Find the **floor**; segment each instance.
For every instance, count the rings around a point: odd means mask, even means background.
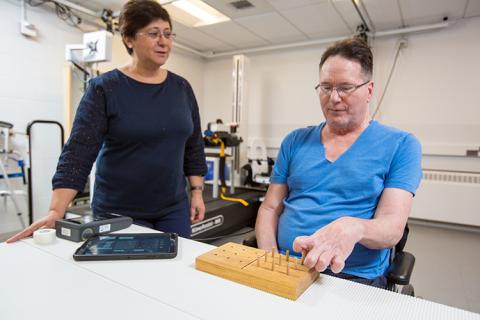
[[[28,200],[26,196],[21,195],[16,197],[20,212],[22,213],[21,216],[17,216],[14,208],[13,203],[9,196],[0,196],[0,241],[5,240],[1,238],[1,234],[10,234],[21,229],[23,224],[21,222],[22,220],[24,225],[28,225]]]
[[[415,288],[416,295],[428,300],[475,312],[480,314],[480,228],[468,230],[458,230],[439,225],[433,225],[411,220],[409,238],[405,250],[415,254],[416,262],[411,281]],[[0,243],[20,229],[20,222],[8,200],[5,205],[4,201],[0,198]],[[229,241],[240,242],[254,232],[244,229],[237,232],[238,236],[220,239],[214,242],[216,246]],[[26,221],[27,217],[26,211],[23,216]],[[21,205],[26,209],[26,202]]]

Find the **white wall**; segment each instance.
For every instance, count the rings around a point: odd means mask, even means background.
[[[52,13],[41,8],[28,8],[27,13],[27,20],[37,27],[38,35],[37,39],[27,39],[19,33],[20,6],[18,1],[0,1],[0,31],[2,42],[0,49],[0,120],[7,121],[14,124],[14,131],[25,132],[27,124],[35,119],[44,119],[62,122],[64,118],[63,107],[64,99],[63,95],[64,89],[63,83],[64,47],[66,43],[80,43],[82,39],[81,31],[71,27],[56,18]],[[41,159],[42,164],[38,166],[36,172],[40,175],[34,180],[48,183],[53,174],[54,165],[45,166],[43,160],[48,158],[55,162],[55,153],[46,140],[38,149],[45,151],[44,157],[36,152],[35,159]],[[17,218],[8,219],[14,215],[2,214],[1,232],[19,229]],[[51,185],[40,185],[36,196],[39,203],[48,203]],[[26,157],[26,137],[22,135],[16,135],[12,140],[12,145]],[[18,198],[24,218],[28,217],[26,197]],[[55,137],[56,146],[60,138],[58,131],[47,129],[47,134]],[[11,179],[15,188],[24,189],[19,179]],[[9,172],[15,172],[19,169],[14,163],[10,161]],[[0,181],[0,189],[5,189],[5,184]],[[2,206],[0,210],[9,212]]]
[[[14,0],[0,1],[0,30],[2,38],[2,46],[0,46],[0,120],[8,121],[14,123],[16,131],[25,131],[26,124],[34,119],[45,119],[56,120],[63,123],[64,119],[64,73],[63,69],[65,64],[64,53],[66,44],[81,43],[83,34],[81,30],[71,27],[61,20],[45,5],[34,8],[27,5],[27,19],[36,26],[39,36],[35,39],[29,39],[23,36],[19,32],[20,9],[19,2]],[[203,72],[204,64],[203,59],[186,54],[179,50],[174,50],[166,66],[170,70],[183,76],[190,81],[200,103],[203,99]],[[126,64],[130,59],[117,34],[113,42],[113,58],[111,62],[99,64],[99,69],[105,71]]]
[[[59,20],[50,12],[46,13],[42,8],[29,8],[27,12],[27,19],[38,28],[38,37],[34,39],[29,39],[21,35],[19,31],[20,9],[18,1],[0,1],[0,29],[2,41],[0,48],[0,119],[14,123],[16,131],[25,131],[27,123],[34,119],[46,119],[63,121],[63,82],[64,46],[68,43],[79,43],[83,40],[80,30],[74,28]]]
[[[400,55],[397,67],[379,115],[380,121],[413,131],[422,141],[424,148],[439,153],[457,153],[468,147],[478,147],[480,136],[480,117],[478,79],[480,72],[480,17],[460,21],[447,29],[408,36],[408,47]],[[0,49],[0,119],[13,122],[19,131],[24,131],[27,122],[40,118],[64,121],[63,86],[64,46],[68,43],[80,43],[83,33],[58,19],[52,12],[42,7],[34,8],[27,6],[27,18],[39,29],[39,37],[31,41],[18,33],[20,10],[17,0],[0,1],[0,25],[3,43]],[[294,128],[318,123],[323,120],[316,93],[313,88],[318,81],[318,63],[325,46],[311,47],[247,55],[250,61],[247,77],[249,81],[249,136],[264,138],[270,147],[277,147],[282,138]],[[208,60],[175,49],[166,67],[188,79],[193,87],[200,105],[203,125],[220,117],[227,121],[231,119],[232,89],[232,64],[231,57]],[[383,87],[394,56],[397,39],[378,39],[374,42],[376,94],[372,104],[373,109]],[[114,38],[113,62],[100,64],[100,69],[104,71],[127,63],[129,59],[117,34]]]
[[[466,148],[478,148],[480,139],[480,94],[478,77],[480,70],[480,18],[472,18],[459,21],[446,29],[409,36],[407,48],[401,54],[379,116],[380,121],[414,132],[421,140],[426,153],[445,156],[426,156],[423,163],[432,168],[480,171],[479,159],[454,156],[462,154]],[[3,40],[0,49],[0,119],[14,123],[16,131],[25,131],[26,124],[34,119],[49,119],[64,122],[64,48],[66,43],[81,43],[82,31],[67,25],[43,6],[35,8],[27,6],[27,19],[36,26],[40,36],[35,39],[28,39],[19,34],[20,7],[17,0],[0,1],[0,32]],[[259,53],[247,55],[250,61],[247,77],[249,89],[248,101],[249,109],[248,129],[249,137],[259,137],[265,140],[270,149],[270,155],[275,155],[276,150],[284,136],[295,128],[319,123],[323,118],[316,93],[313,88],[318,81],[318,63],[326,46],[320,46]],[[199,103],[204,129],[207,122],[222,118],[227,121],[231,120],[232,90],[232,57],[205,60],[175,49],[166,67],[188,79],[194,88]],[[376,39],[374,45],[376,94],[371,107],[374,108],[382,90],[395,53],[398,38]],[[113,50],[113,62],[99,65],[103,71],[126,64],[129,58],[117,34],[114,39]],[[13,141],[23,150],[23,138],[19,136]]]
[[[424,153],[422,165],[424,169],[480,172],[480,157],[465,157],[466,149],[480,149],[480,17],[458,21],[445,29],[408,36],[408,47],[400,52],[397,65],[377,118],[382,122],[414,133],[421,141]],[[275,156],[280,143],[287,133],[296,128],[316,124],[324,120],[318,98],[313,88],[318,82],[318,62],[327,45],[314,47],[292,49],[280,51],[246,54],[250,60],[249,85],[248,136],[261,138],[266,142],[270,156]],[[480,226],[477,200],[480,189],[478,184],[454,182],[448,181],[423,181],[418,191],[412,212],[412,217],[431,220]],[[208,60],[205,70],[203,122],[212,121],[219,117],[231,121],[232,79],[232,57]],[[373,42],[375,94],[370,109],[375,110],[391,69],[400,37],[377,39]]]
[[[479,88],[480,60],[480,18],[472,18],[459,21],[449,27],[435,32],[415,35],[408,38],[408,47],[400,54],[396,71],[392,78],[391,87],[384,100],[380,120],[413,132],[422,140],[425,154],[439,154],[464,155],[467,148],[478,149],[480,145],[480,92]],[[394,54],[392,49],[395,45],[391,40],[377,41],[375,52],[380,59],[381,65],[377,64],[376,80],[380,88],[384,85]]]
[[[466,148],[480,148],[480,94],[478,76],[480,72],[480,17],[460,21],[446,29],[408,36],[408,47],[400,54],[396,69],[384,100],[378,120],[413,132],[420,138],[427,153],[446,154],[464,154]],[[277,147],[284,136],[294,128],[318,123],[323,120],[317,96],[313,88],[318,81],[318,64],[322,53],[326,46],[313,47],[252,54],[247,54],[250,60],[249,87],[249,135],[264,138],[269,147]],[[231,80],[231,58],[220,58],[208,61],[205,69],[204,122],[220,117],[230,120],[232,87]],[[382,91],[395,54],[398,38],[380,39],[374,42],[375,67],[374,78],[376,84],[375,95],[370,109],[374,109]]]
[[[36,119],[54,120],[64,124],[65,118],[65,92],[64,67],[66,63],[64,55],[66,44],[82,43],[83,30],[91,31],[91,27],[84,26],[82,30],[70,26],[56,16],[48,4],[37,7],[26,6],[28,21],[36,26],[38,37],[34,39],[25,38],[19,33],[20,2],[16,0],[0,0],[0,33],[2,41],[0,48],[0,120],[13,123],[15,131],[24,132],[28,123]],[[203,76],[204,62],[202,58],[194,57],[179,50],[174,50],[166,67],[170,70],[183,76],[191,82],[202,110],[203,92]],[[35,155],[47,161],[48,165],[36,163],[37,173],[41,176],[37,181],[41,180],[40,185],[35,188],[34,198],[39,201],[39,207],[46,208],[38,211],[46,211],[50,197],[51,181],[59,155],[48,147],[53,143],[47,139],[44,146],[36,148]],[[111,62],[97,65],[104,72],[128,63],[129,57],[117,34],[113,42],[113,58]],[[11,223],[6,223],[3,204],[0,208],[0,233],[19,228],[17,218],[12,215]],[[11,143],[26,157],[26,137],[18,134]],[[74,89],[78,91],[83,86],[78,78],[74,83]],[[18,179],[14,179],[15,188],[23,187]],[[10,171],[18,171],[16,166],[11,162]],[[79,92],[74,92],[74,99],[79,100]],[[22,202],[22,208],[26,216],[26,204]],[[58,138],[58,133],[53,130],[53,138]],[[0,190],[5,187],[0,179]],[[0,141],[0,148],[4,145]],[[45,153],[45,158],[41,153]]]
[[[296,128],[319,123],[323,117],[314,87],[318,81],[318,64],[323,48],[306,48],[300,49],[251,55],[247,54],[250,62],[246,75],[248,82],[248,131],[250,137],[263,138],[269,147],[277,147],[285,135],[290,131]],[[213,121],[217,118],[221,118],[225,121],[231,121],[232,113],[232,57],[227,57],[208,61],[205,68],[204,99],[205,110],[202,116],[203,122]]]

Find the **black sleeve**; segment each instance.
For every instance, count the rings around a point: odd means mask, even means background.
[[[207,174],[207,169],[204,148],[204,143],[202,137],[199,110],[198,105],[191,86],[187,82],[186,88],[192,113],[192,119],[194,127],[193,133],[186,142],[184,160],[184,172],[186,176],[203,176]]]
[[[103,142],[107,129],[106,105],[105,92],[102,86],[98,83],[97,79],[92,79],[78,107],[70,136],[61,153],[55,174],[52,180],[53,189],[62,188],[68,188],[83,191],[89,174]]]

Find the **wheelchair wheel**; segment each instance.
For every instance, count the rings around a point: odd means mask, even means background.
[[[415,296],[414,291],[414,289],[412,285],[408,284],[409,285],[403,286],[403,288],[401,290],[401,294],[403,294],[411,296]]]

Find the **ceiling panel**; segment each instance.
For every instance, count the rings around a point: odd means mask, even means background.
[[[177,36],[174,42],[174,46],[175,48],[175,43],[178,43],[182,45],[198,51],[207,52],[211,51],[211,49],[203,44],[193,43],[187,38],[189,37],[184,38],[181,36],[177,35]]]
[[[201,51],[213,51],[217,52],[263,46],[280,43],[298,42],[312,39],[327,38],[350,35],[361,22],[351,0],[249,0],[255,7],[243,10],[236,9],[230,3],[236,0],[203,0],[233,19],[231,21],[198,28],[192,28],[173,20],[173,27],[177,35],[177,42]],[[355,0],[363,3],[377,31],[396,29],[402,27],[440,22],[445,15],[452,20],[464,17],[471,17],[480,16],[480,0]],[[127,0],[68,0],[85,8],[98,12],[105,8],[118,12]]]
[[[395,29],[403,27],[402,23],[401,14],[399,10],[398,4],[397,0],[362,0],[366,9],[367,9],[369,15],[374,24],[376,31],[385,30]]]
[[[304,34],[297,29],[289,22],[278,14],[276,12],[236,19],[236,22],[267,40],[273,43],[277,43],[289,41],[297,41],[306,40],[307,38]]]
[[[465,17],[469,17],[480,16],[480,1],[478,0],[469,0],[468,3],[465,14]]]
[[[187,28],[187,29],[177,32],[177,41],[185,45],[198,50],[203,51],[212,51],[227,50],[232,49],[230,45],[205,34],[195,29],[191,28]]]
[[[295,25],[310,38],[332,37],[346,35],[350,33],[348,26],[344,22],[333,7],[329,2],[325,2],[319,4],[280,11],[281,14]]]
[[[358,26],[362,24],[362,21],[355,8],[351,1],[333,1],[331,5],[335,8],[339,15],[345,22],[349,28],[350,33],[354,33]]]
[[[400,5],[406,25],[410,26],[435,23],[441,22],[444,16],[448,17],[451,19],[458,19],[462,17],[467,0],[431,0],[427,1],[411,0],[399,0]]]
[[[172,30],[173,28],[174,32],[176,32],[187,29],[188,27],[172,19]]]
[[[282,10],[294,8],[299,7],[316,4],[324,2],[328,2],[328,0],[294,0],[296,1],[288,0],[266,0],[271,6],[278,10]]]
[[[270,4],[264,0],[247,0],[254,6],[249,8],[239,10],[230,4],[236,0],[202,0],[232,19],[266,13],[274,10],[272,6],[268,5]]]
[[[229,21],[206,26],[199,27],[198,29],[203,32],[213,37],[237,48],[265,45],[269,44],[269,42],[259,37],[253,33],[247,30],[233,21]]]

